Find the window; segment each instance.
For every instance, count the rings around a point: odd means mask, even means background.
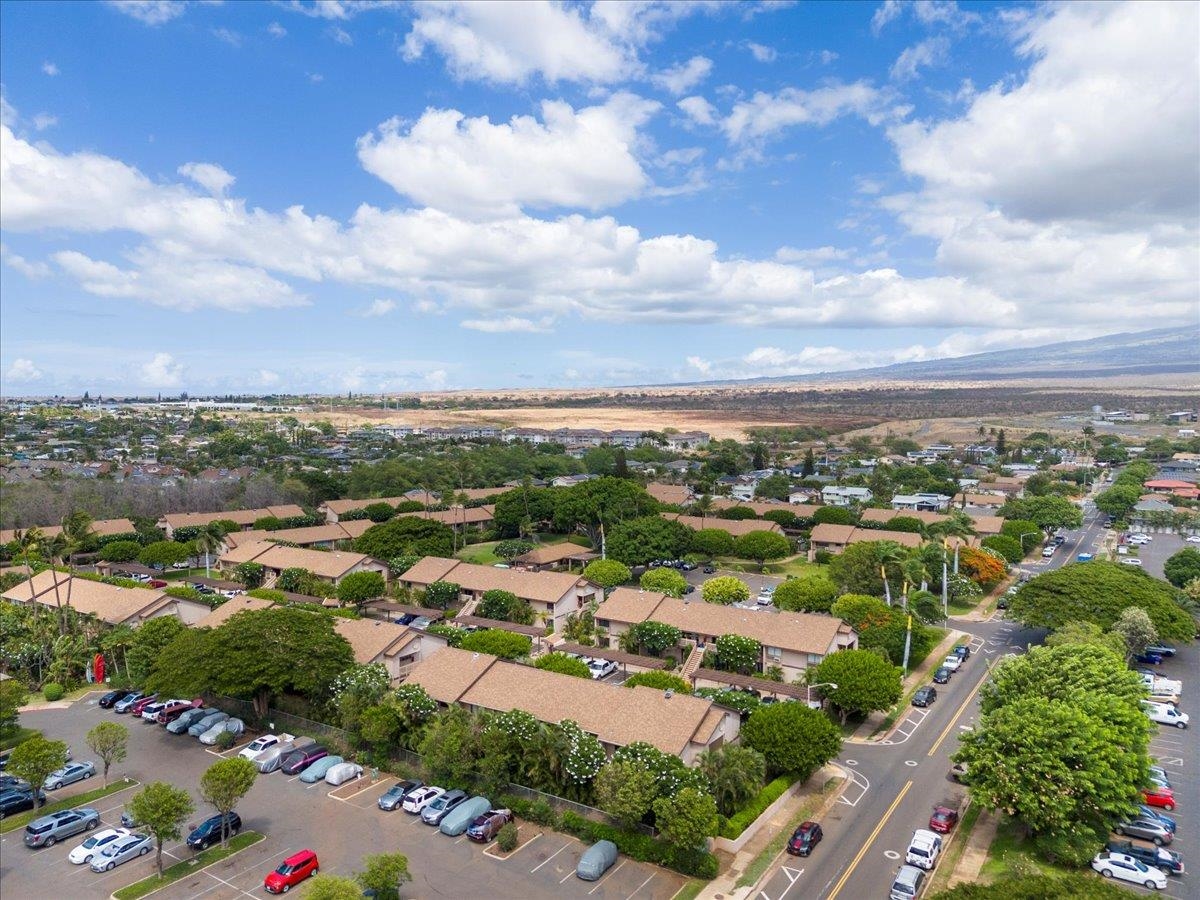
[[[823,660],[823,656],[819,654],[813,654],[811,653],[807,655],[807,664],[810,666],[815,666],[820,664]]]
[[[781,648],[773,647],[767,647],[766,650],[767,655],[770,659],[778,661],[782,656],[782,652]]]

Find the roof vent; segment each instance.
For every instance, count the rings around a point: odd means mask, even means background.
[[[673,689],[665,689],[664,698],[666,699],[670,699],[674,693]]]

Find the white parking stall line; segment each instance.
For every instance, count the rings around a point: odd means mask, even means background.
[[[845,805],[853,807],[857,805],[866,794],[870,787],[870,782],[856,770],[852,769],[846,769],[847,777],[850,782],[849,786],[843,790],[837,801]],[[859,788],[857,795],[851,799],[846,796],[854,788]]]
[[[612,868],[602,876],[602,877],[588,893],[589,896],[599,889],[603,882],[622,868],[628,860],[626,859],[621,862],[616,868]]]
[[[570,841],[561,847],[553,854],[541,863],[540,863],[532,869],[530,871],[531,874],[537,871],[557,856],[557,855],[570,846]]]
[[[624,900],[632,900],[633,897],[654,878],[654,873],[653,873],[644,881],[632,892]]]

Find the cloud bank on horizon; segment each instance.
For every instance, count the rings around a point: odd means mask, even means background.
[[[1167,2],[980,5],[943,0],[827,5],[638,2],[404,3],[375,0],[216,5],[175,0],[114,0],[86,5],[5,4],[0,10],[0,253],[5,299],[0,311],[0,381],[6,394],[146,391],[363,391],[621,384],[801,374],[937,358],[1196,321],[1200,275],[1200,94],[1195,77],[1200,6]]]

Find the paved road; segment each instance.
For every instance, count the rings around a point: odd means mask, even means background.
[[[951,626],[973,635],[972,647],[978,648],[949,685],[939,687],[939,699],[928,711],[912,708],[888,744],[847,744],[837,762],[850,771],[852,783],[824,821],[825,839],[812,858],[787,858],[770,874],[758,896],[762,900],[841,897],[845,900],[885,896],[914,829],[926,827],[933,805],[960,806],[967,791],[949,778],[949,756],[957,746],[955,734],[974,723],[978,712],[977,692],[987,676],[988,666],[1005,653],[1025,650],[1028,643],[1038,643],[1044,634],[1002,620],[982,623],[951,619]]]
[[[939,687],[939,700],[928,710],[911,709],[894,733],[890,744],[848,744],[837,761],[850,772],[851,784],[822,823],[826,838],[811,858],[787,857],[770,872],[757,900],[835,900],[885,896],[915,828],[926,827],[932,805],[959,806],[967,790],[949,779],[950,757],[957,745],[956,735],[978,721],[978,691],[988,676],[988,666],[1007,652],[1022,652],[1041,641],[1045,633],[999,618],[981,623],[952,619],[950,626],[973,635],[974,653],[948,686]],[[1152,741],[1151,753],[1168,772],[1182,807],[1174,813],[1180,825],[1175,847],[1192,867],[1200,864],[1200,806],[1193,798],[1200,796],[1200,757],[1191,731],[1162,728]],[[1066,539],[1053,558],[1024,564],[1024,570],[1036,575],[1074,561],[1079,553],[1100,550],[1105,539],[1104,517],[1088,504],[1082,528],[1065,534]],[[1200,645],[1181,647],[1177,658],[1163,664],[1164,674],[1193,682],[1200,677]],[[1172,879],[1165,894],[1176,897],[1200,895],[1188,880]],[[1185,698],[1182,709],[1189,711],[1190,701]],[[1168,535],[1155,535],[1156,542]]]

